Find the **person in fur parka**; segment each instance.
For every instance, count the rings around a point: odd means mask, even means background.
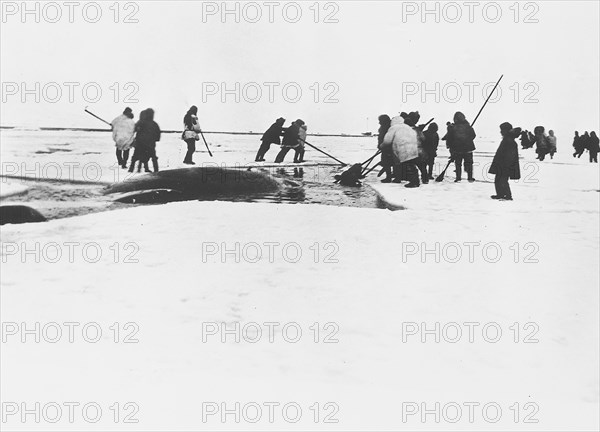
[[[399,182],[406,177],[410,181],[405,187],[412,188],[420,186],[419,177],[417,167],[425,157],[422,144],[423,138],[423,134],[415,126],[419,119],[419,113],[412,112],[403,118],[402,116],[394,117],[391,122],[391,126],[386,134],[380,147],[381,151],[385,151],[391,147],[394,157],[395,162],[400,164],[400,178],[396,177],[394,182]]]
[[[515,140],[521,133],[521,128],[514,129],[510,123],[506,122],[500,125],[501,134],[503,138],[494,157],[488,173],[495,174],[495,184],[496,194],[491,197],[492,199],[507,200],[512,200],[512,195],[509,183],[509,179],[518,180],[521,176],[519,163],[518,146]]]

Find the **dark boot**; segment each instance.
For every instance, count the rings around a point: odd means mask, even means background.
[[[135,168],[135,165],[137,161],[137,158],[135,152],[134,153],[131,160],[130,166],[128,171],[131,173],[133,173]]]
[[[433,174],[432,176],[433,170],[434,162],[430,162],[428,165],[428,176],[429,180],[434,180]]]
[[[468,176],[468,181],[472,183],[472,182],[476,181],[475,180],[473,176],[473,166],[471,165],[467,165],[465,168],[466,171]]]
[[[409,180],[409,183],[404,187],[409,188],[416,188],[420,186],[419,177],[419,170],[415,164],[413,163],[407,163],[406,166],[406,173]]]
[[[127,164],[129,157],[130,150],[125,150],[123,153],[122,160],[122,164],[121,166],[126,169],[127,168]]]
[[[386,166],[385,168],[384,166],[384,171],[386,175],[386,177],[380,182],[385,183],[391,183],[393,178],[392,174],[392,170],[390,166]]]
[[[420,173],[421,178],[421,182],[424,184],[428,184],[429,182],[429,178],[428,174],[427,165],[425,162],[420,162],[416,165]]]
[[[263,162],[265,161],[265,157],[266,153],[270,150],[271,143],[262,142],[261,146],[260,146],[255,159],[256,162]]]
[[[400,165],[396,165],[395,163],[392,168],[392,173],[391,177],[393,178],[393,182],[396,183],[401,183],[403,180],[403,170]]]
[[[153,158],[152,157],[153,169],[155,173],[159,172],[159,168],[158,159],[157,157]]]
[[[456,177],[455,182],[460,182],[462,179],[462,169],[461,165],[457,164],[455,167],[455,169]]]

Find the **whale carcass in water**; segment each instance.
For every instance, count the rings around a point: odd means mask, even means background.
[[[269,193],[277,191],[280,187],[279,183],[267,174],[245,170],[216,167],[193,167],[195,168],[174,169],[137,177],[110,186],[103,192],[106,194],[131,193],[116,200],[122,202],[163,202],[199,199],[213,199],[221,197],[231,197],[262,193]]]

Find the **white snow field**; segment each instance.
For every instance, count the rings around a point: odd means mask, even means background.
[[[28,190],[27,186],[20,184],[16,182],[11,182],[7,181],[5,182],[0,182],[0,198],[7,198],[16,195],[22,194]]]
[[[187,202],[131,208],[33,224],[2,226],[1,315],[2,324],[1,367],[2,431],[120,431],[307,430],[330,431],[473,430],[591,431],[599,429],[599,166],[571,158],[566,143],[554,160],[535,164],[530,150],[522,161],[523,181],[511,184],[514,202],[494,202],[492,182],[455,183],[451,168],[445,181],[409,190],[398,184],[380,185],[374,175],[366,182],[399,211],[323,206],[212,202]],[[374,154],[373,140],[358,140],[348,149],[333,145],[326,149],[353,163]],[[484,165],[490,162],[490,154],[477,156],[476,178],[487,181]],[[3,154],[4,161],[27,157],[23,148]],[[104,167],[111,162],[106,149],[94,144]],[[255,144],[253,136],[244,157],[251,160]],[[490,141],[485,151],[493,152],[498,141]]]

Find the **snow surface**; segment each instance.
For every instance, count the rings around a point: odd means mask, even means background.
[[[110,184],[127,180],[133,175],[116,165],[115,147],[109,132],[1,130],[2,154],[1,174],[6,176],[21,177],[38,180],[55,180]],[[293,164],[294,151],[289,151],[283,165],[272,164],[280,148],[274,144],[266,155],[266,162],[260,163],[253,162],[260,144],[260,135],[233,135],[205,134],[214,157],[209,156],[203,141],[197,141],[194,159],[198,166],[223,167],[265,166],[272,169],[290,164],[297,166],[312,166],[316,163],[334,164],[337,162],[309,147],[306,151],[306,163],[297,165]],[[376,151],[376,138],[330,137],[309,137],[308,141],[334,156],[340,155],[348,157],[347,163],[361,162],[371,156]],[[180,138],[180,134],[165,133],[157,144],[157,153],[161,170],[187,167],[183,162],[187,149],[186,145]]]
[[[105,413],[97,424],[86,423],[79,414],[73,423],[23,423],[11,416],[3,430],[126,430],[130,431],[267,430],[599,430],[599,274],[599,202],[598,167],[564,157],[537,165],[520,184],[511,183],[515,202],[492,202],[493,183],[452,183],[451,171],[445,182],[408,190],[399,185],[370,184],[388,201],[407,210],[395,211],[304,205],[192,202],[133,208],[35,224],[2,226],[3,257],[0,311],[3,322],[32,323],[97,322],[103,330],[101,341],[86,343],[77,329],[72,345],[63,338],[57,343],[21,343],[17,334],[2,344],[0,389],[3,401],[100,403]],[[203,343],[203,323],[278,323],[273,344],[264,333],[257,344],[211,336]],[[403,323],[427,324],[478,322],[471,344],[465,332],[458,343],[435,342],[430,334],[423,344],[417,334],[403,342]],[[214,416],[203,422],[204,402],[225,402],[230,410],[235,404],[278,402],[273,423],[264,417],[257,423]],[[428,408],[455,402],[463,407],[463,416],[457,423],[413,416],[403,423],[402,413],[405,402],[426,402]],[[77,242],[73,263],[69,262],[66,245],[59,262],[50,263],[51,249],[35,264],[35,255],[8,255],[7,245],[15,243],[22,249],[54,243]],[[235,254],[203,257],[203,246],[233,249],[236,245],[261,244],[262,260],[251,264],[256,249],[246,248],[247,255],[235,263]],[[114,402],[138,404],[137,424],[114,423],[109,408]],[[113,343],[111,324],[136,323],[138,344]],[[281,405],[296,401],[303,409],[301,420],[293,424],[282,419]],[[297,344],[283,341],[282,326],[294,321],[304,332]],[[498,343],[485,342],[480,329],[487,323],[496,323],[504,331]],[[496,401],[503,411],[496,424],[482,418],[482,405]],[[81,248],[95,242],[103,253],[98,263],[85,262]],[[338,423],[323,423],[328,401],[339,406]],[[295,242],[302,252],[301,260],[292,264],[293,248],[285,260],[281,247]],[[408,255],[415,248],[434,250],[437,242],[443,252],[438,263],[434,255]],[[524,423],[527,402],[537,405],[536,423]],[[493,249],[484,258],[481,247],[495,243],[503,255],[493,264]],[[464,402],[477,402],[474,422],[469,422]],[[320,342],[315,344],[310,326],[320,322]],[[320,421],[315,424],[310,406],[321,403]],[[480,242],[470,263],[466,242]],[[321,342],[336,327],[338,343]],[[520,421],[515,423],[510,407],[520,403]],[[272,262],[268,258],[268,242],[277,242]],[[522,343],[533,327],[537,343]],[[519,344],[509,326],[520,322]],[[134,248],[133,242],[137,264],[123,262]],[[463,256],[453,263],[457,243]],[[483,166],[475,176],[486,181]],[[314,244],[322,251],[315,263]],[[515,264],[514,243],[521,252]],[[115,263],[114,242],[121,253]]]
[[[17,182],[10,182],[0,182],[0,199],[22,194],[28,190],[28,187],[24,185]]]

